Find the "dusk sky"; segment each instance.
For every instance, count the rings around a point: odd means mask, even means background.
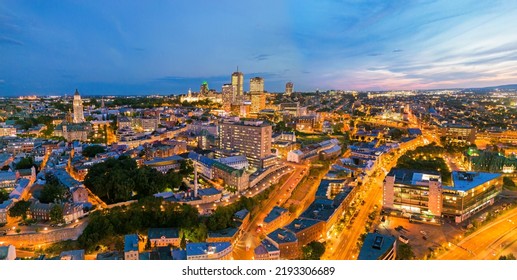
[[[55,94],[73,94],[76,88],[84,95],[109,94],[163,94],[184,93],[190,88],[197,92],[201,83],[206,80],[210,87],[220,91],[223,83],[229,83],[231,74],[238,67],[244,74],[246,91],[251,77],[260,76],[265,79],[265,89],[272,92],[283,92],[286,81],[293,81],[296,91],[339,89],[372,90],[477,87],[517,83],[517,1],[464,1],[458,0],[436,1],[303,1],[297,0],[219,1],[38,1],[2,0],[0,4],[0,95]]]

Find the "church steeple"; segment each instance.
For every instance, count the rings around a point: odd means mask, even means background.
[[[74,95],[80,95],[78,91],[78,89],[76,89]]]

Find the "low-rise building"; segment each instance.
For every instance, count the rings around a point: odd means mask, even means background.
[[[395,237],[389,235],[385,235],[377,233],[368,233],[365,238],[357,259],[360,260],[396,260],[396,246],[397,242]]]
[[[232,247],[231,243],[227,242],[217,242],[213,243],[202,242],[198,243],[188,243],[186,246],[186,250],[187,260],[231,260]]]
[[[218,242],[228,242],[233,245],[235,244],[239,235],[239,230],[238,228],[230,227],[231,228],[226,228],[221,230],[213,231],[208,232],[206,242],[211,242],[209,243]]]
[[[179,247],[180,243],[179,230],[176,228],[150,228],[148,231],[148,238],[152,247],[162,247],[172,245],[170,246]]]
[[[139,258],[139,254],[140,250],[139,245],[139,238],[137,234],[130,234],[124,236],[124,260],[138,260]]]
[[[287,229],[279,228],[267,235],[266,239],[277,248],[280,250],[280,259],[295,259],[299,256],[300,252],[298,244],[298,240],[295,234]]]
[[[60,254],[60,260],[84,260],[85,250],[73,250],[69,251],[65,251]]]
[[[289,217],[289,213],[288,209],[282,208],[278,206],[274,206],[274,207],[267,215],[264,219],[263,228],[263,229],[266,234],[271,232],[282,226],[288,221]]]
[[[298,240],[298,244],[300,247],[305,245],[313,241],[319,240],[324,238],[325,230],[325,224],[323,221],[303,218],[302,218],[298,218],[285,227],[287,229],[295,234]]]
[[[1,203],[0,204],[0,224],[4,224],[8,222],[8,216],[9,218],[8,212],[9,214],[9,209],[14,205],[14,201],[11,199],[7,199],[9,200],[6,200]]]
[[[11,245],[4,245],[0,246],[0,260],[15,260],[16,258],[16,250],[15,246]]]
[[[280,258],[280,252],[279,248],[274,245],[267,239],[261,240],[261,244],[254,249],[254,260],[279,260]]]
[[[185,160],[183,157],[176,155],[175,155],[163,158],[155,158],[151,160],[147,161],[144,161],[144,165],[151,167],[165,174],[166,173],[171,169],[176,171],[180,169],[181,163],[181,162]]]

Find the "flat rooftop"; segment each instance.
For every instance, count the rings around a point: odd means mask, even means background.
[[[376,233],[368,233],[365,238],[363,245],[360,252],[359,251],[358,260],[377,260],[382,259],[382,256],[392,248],[396,240],[395,237],[388,235],[384,235]]]
[[[275,220],[283,214],[287,212],[288,211],[287,209],[276,206],[274,206],[274,207],[268,214],[264,219],[265,224],[266,223],[269,223]]]
[[[390,170],[387,176],[391,177],[395,176],[395,184],[413,185],[417,185],[415,184],[420,181],[425,181],[436,180],[441,181],[441,177],[439,171],[425,171],[405,169],[394,168]]]
[[[453,171],[452,176],[453,186],[443,186],[444,189],[449,190],[460,191],[465,192],[485,183],[498,178],[502,175],[497,173],[475,172],[471,172]]]

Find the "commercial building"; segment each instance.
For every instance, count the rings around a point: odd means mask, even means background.
[[[402,169],[392,169],[388,174],[384,181],[383,200],[383,208],[397,210],[409,214],[415,214],[420,218],[447,217],[452,219],[457,223],[464,221],[481,210],[494,203],[494,198],[502,191],[502,175],[494,173],[474,172],[456,171],[452,172],[452,186],[442,186],[441,179],[439,173],[431,171],[422,172]]]
[[[231,110],[231,106],[234,101],[234,92],[233,85],[231,84],[224,84],[222,87],[222,100],[223,110],[226,112],[230,112]]]
[[[264,93],[263,92],[257,93],[259,92],[252,92],[251,95],[251,104],[250,113],[252,113],[256,114],[265,109],[266,105],[266,97]]]
[[[368,233],[365,238],[357,259],[360,260],[396,260],[396,246],[397,242],[395,237],[389,235],[385,235],[377,233]]]
[[[220,148],[224,150],[235,150],[246,156],[251,165],[257,168],[264,168],[264,160],[271,155],[271,148],[272,126],[261,121],[255,120],[248,121],[243,121],[233,122],[227,121],[220,124]]]
[[[444,124],[441,128],[441,136],[444,137],[448,141],[464,143],[474,144],[476,139],[476,128],[472,126],[468,125],[458,124]]]
[[[439,173],[435,171],[419,171],[393,168],[385,178],[383,189],[383,207],[387,209],[391,209],[410,214],[419,214],[431,216],[441,216],[442,212],[442,188],[441,177]]]
[[[494,198],[502,191],[502,178],[501,174],[493,173],[453,171],[452,178],[453,186],[443,186],[443,216],[453,218],[456,223],[460,223],[490,205],[494,204]]]
[[[244,92],[243,89],[244,80],[244,76],[242,72],[237,72],[239,71],[232,73],[231,79],[231,83],[233,87],[233,96],[242,96]]]

